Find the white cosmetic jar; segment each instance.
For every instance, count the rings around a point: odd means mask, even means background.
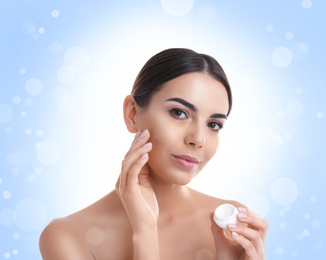
[[[237,216],[239,212],[237,209],[237,208],[230,204],[223,204],[219,206],[218,206],[215,211],[214,214],[214,220],[217,225],[224,229],[226,229],[228,224],[236,224],[237,222]]]

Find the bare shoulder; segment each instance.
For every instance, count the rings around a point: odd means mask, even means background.
[[[196,198],[195,200],[197,205],[199,205],[204,209],[208,210],[209,212],[213,212],[216,208],[222,204],[231,204],[236,207],[245,207],[246,209],[246,206],[240,202],[234,200],[230,200],[218,198],[205,194],[195,190],[189,188],[192,194],[192,196]]]
[[[61,219],[56,219],[50,222],[41,234],[39,244],[41,253],[44,260],[60,259],[64,260],[67,259],[71,259],[90,260],[94,259],[91,252],[88,249],[81,233],[81,231],[78,227],[73,221],[68,218],[59,218]]]

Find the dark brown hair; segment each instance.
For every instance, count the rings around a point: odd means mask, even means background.
[[[227,77],[219,63],[212,57],[205,54],[201,54],[189,49],[179,48],[170,48],[172,49],[167,49],[155,55],[147,61],[139,73],[133,85],[132,93],[138,106],[145,107],[149,104],[151,98],[154,93],[159,91],[164,83],[187,73],[194,72],[206,72],[223,84],[226,89],[228,95],[229,107],[227,114],[228,116],[232,107],[232,92]]]

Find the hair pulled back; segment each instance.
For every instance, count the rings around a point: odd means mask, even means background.
[[[224,85],[228,95],[229,108],[227,114],[228,116],[232,107],[232,92],[227,77],[219,63],[212,57],[205,54],[201,54],[189,49],[181,48],[172,48],[170,49],[166,49],[150,58],[143,67],[136,78],[132,90],[132,94],[138,106],[145,107],[148,105],[153,94],[159,91],[164,83],[187,73],[194,72],[207,72],[218,81]]]

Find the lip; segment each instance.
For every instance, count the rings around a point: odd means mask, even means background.
[[[187,170],[191,170],[197,167],[200,162],[196,157],[194,157],[187,155],[172,155],[178,165]]]

